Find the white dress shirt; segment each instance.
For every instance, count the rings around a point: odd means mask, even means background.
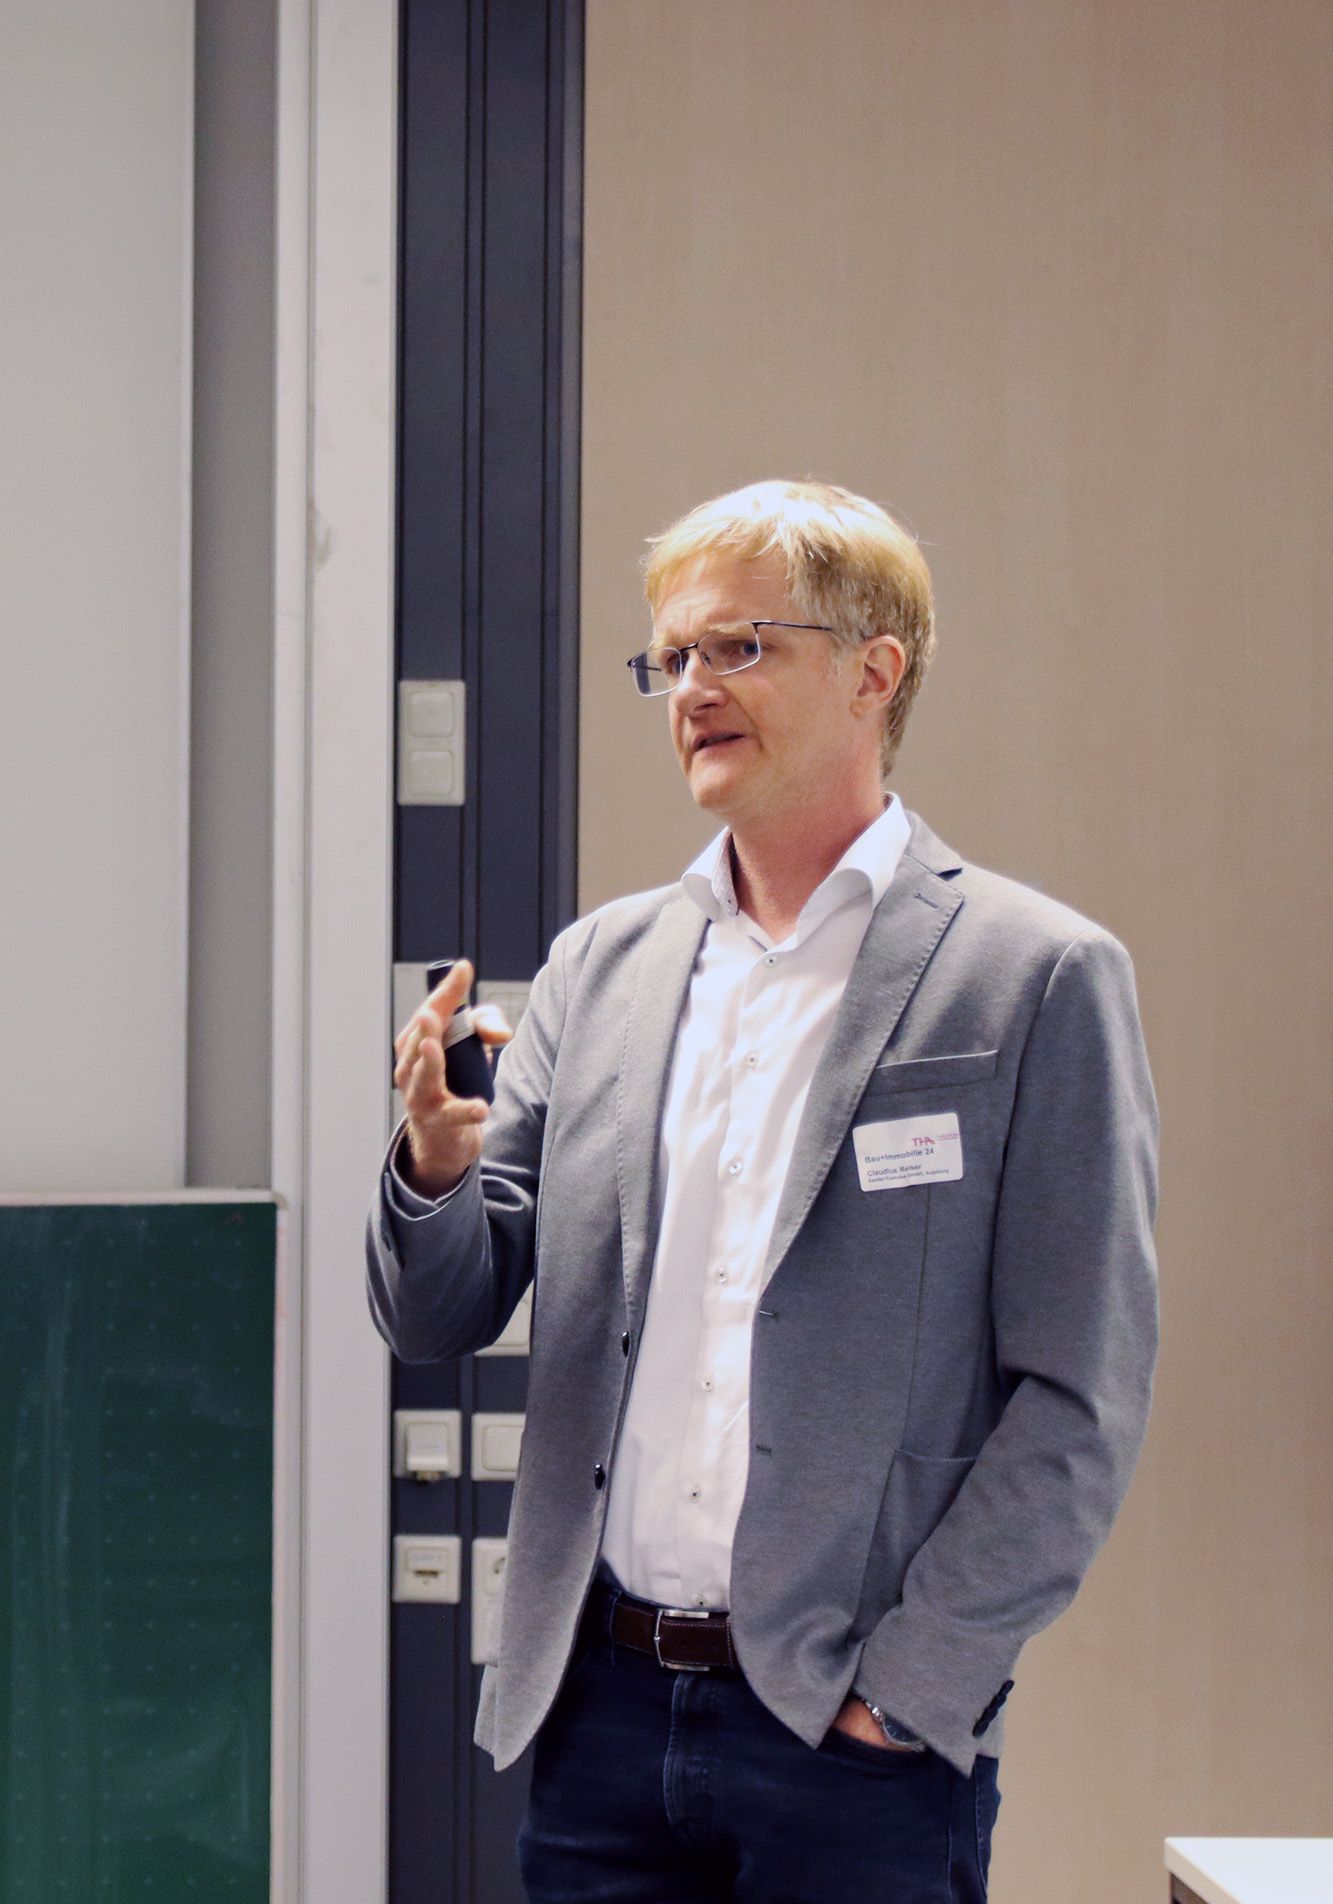
[[[762,1269],[807,1092],[873,910],[890,884],[910,832],[896,794],[809,898],[791,934],[777,945],[738,907],[732,883],[729,832],[716,837],[682,877],[683,886],[708,918],[677,1036],[662,1128],[662,1216],[643,1331],[610,1483],[602,1556],[623,1588],[639,1598],[671,1606],[728,1607],[731,1549],[748,1475],[750,1343]]]

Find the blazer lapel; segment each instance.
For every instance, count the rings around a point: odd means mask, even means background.
[[[947,877],[963,864],[913,813],[909,840],[889,886],[872,916],[836,1014],[829,1039],[812,1079],[778,1207],[763,1274],[765,1285],[782,1261],[832,1166],[873,1068],[963,899]]]
[[[631,1324],[636,1329],[641,1320],[660,1222],[660,1131],[678,1026],[694,965],[707,922],[702,912],[682,890],[668,897],[635,956],[636,978],[625,1021],[617,1094],[617,1166],[622,1235],[622,1263]]]

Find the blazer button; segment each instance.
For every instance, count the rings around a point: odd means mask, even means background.
[[[604,1485],[606,1477],[604,1466],[600,1462],[594,1465],[593,1476],[594,1487],[598,1490],[602,1489]]]
[[[629,1354],[631,1338],[629,1332],[624,1332],[621,1337],[621,1344],[622,1354],[627,1358]]]
[[[1014,1684],[1013,1679],[1007,1679],[997,1693],[989,1702],[972,1730],[974,1737],[980,1737],[998,1714]]]

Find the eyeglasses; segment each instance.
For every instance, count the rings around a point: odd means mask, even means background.
[[[683,680],[688,654],[694,651],[707,671],[721,676],[757,665],[765,650],[759,630],[770,627],[801,629],[833,633],[832,629],[820,624],[804,624],[767,619],[743,622],[711,630],[695,642],[679,646],[654,647],[631,657],[627,664],[639,694],[648,697],[670,694]]]

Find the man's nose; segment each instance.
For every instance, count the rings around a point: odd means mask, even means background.
[[[680,674],[675,693],[678,702],[688,699],[692,703],[698,700],[699,696],[718,689],[720,677],[708,670],[697,649],[693,648],[683,654]]]

